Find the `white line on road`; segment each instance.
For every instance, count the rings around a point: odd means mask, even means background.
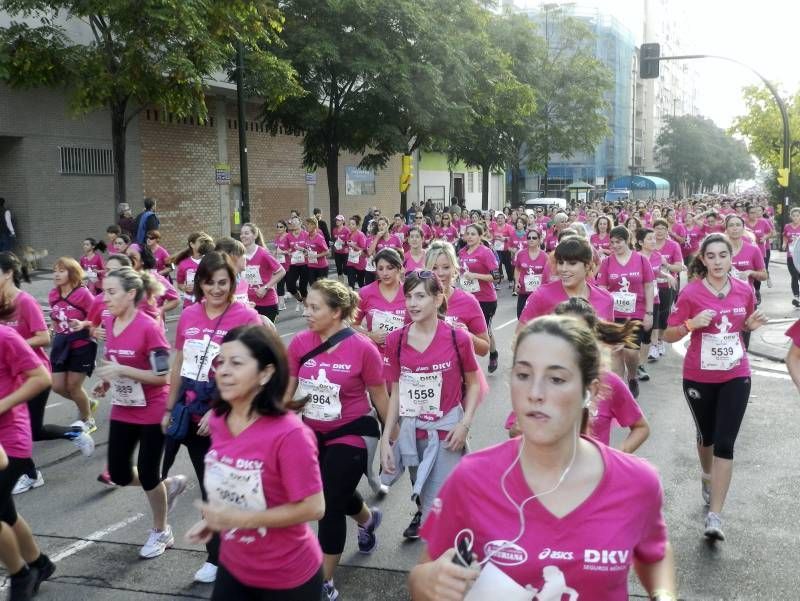
[[[500,330],[518,321],[517,319],[512,319],[493,329],[496,331]]]
[[[284,334],[281,334],[280,336],[281,338],[296,334],[298,332],[288,332]]]
[[[51,408],[56,407],[63,404],[63,402],[55,402],[57,403],[53,403],[46,405],[46,408]]]
[[[127,526],[145,516],[142,512],[102,529],[94,532],[88,535],[85,539],[79,540],[69,545],[61,551],[50,557],[51,561],[55,563],[67,558],[92,545],[96,542],[103,539],[108,535]]]

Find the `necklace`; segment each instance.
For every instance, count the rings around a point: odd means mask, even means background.
[[[707,278],[703,280],[707,287],[713,291],[719,299],[725,299],[725,294],[724,290],[729,284],[729,280],[726,276],[726,280],[721,288],[718,289],[714,287]]]

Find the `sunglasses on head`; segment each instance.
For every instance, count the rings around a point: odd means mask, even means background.
[[[411,273],[419,278],[424,280],[431,279],[435,277],[435,275],[432,271],[428,270],[416,270]]]

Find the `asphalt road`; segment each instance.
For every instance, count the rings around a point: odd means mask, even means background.
[[[800,497],[798,475],[800,403],[783,365],[759,358],[754,375],[751,402],[737,443],[734,479],[724,514],[727,541],[712,548],[702,538],[704,511],[699,492],[699,469],[694,448],[694,426],[680,389],[682,343],[677,343],[659,363],[648,367],[653,379],[643,384],[640,402],[652,426],[652,436],[638,452],[659,467],[664,485],[666,518],[677,561],[680,598],[693,600],[800,599],[800,563],[796,549],[800,536],[796,498]],[[212,587],[192,583],[192,576],[205,557],[200,548],[186,543],[182,535],[198,516],[191,503],[199,496],[195,483],[179,501],[170,521],[176,535],[176,546],[158,559],[143,561],[137,558],[150,526],[148,506],[141,489],[108,489],[94,480],[104,467],[109,407],[103,403],[98,414],[97,450],[92,458],[84,458],[65,441],[37,443],[34,456],[47,484],[15,498],[21,513],[26,517],[45,552],[57,561],[57,573],[40,589],[39,600],[206,599]],[[346,550],[336,580],[343,601],[391,601],[407,599],[405,580],[419,553],[422,544],[402,542],[401,533],[413,513],[406,480],[378,503],[385,510],[378,551],[366,558],[356,553],[356,529],[351,522]],[[515,299],[503,288],[495,324],[501,368],[488,378],[492,391],[479,412],[470,440],[474,449],[504,440],[503,423],[509,409],[507,380],[515,318]],[[775,318],[800,317],[788,303],[788,277],[783,264],[773,266],[774,288],[764,290],[764,309]],[[70,423],[75,417],[71,402],[52,395],[47,414],[48,423]],[[279,320],[279,330],[285,341],[304,326],[292,304]],[[173,471],[194,476],[187,458],[182,452]],[[643,590],[631,576],[631,598],[644,598]]]

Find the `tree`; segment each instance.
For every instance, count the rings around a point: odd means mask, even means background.
[[[733,180],[753,178],[755,171],[751,158],[743,142],[734,138],[718,127],[709,119],[687,115],[675,117],[667,117],[665,126],[657,140],[656,153],[663,175],[670,181],[673,190],[680,189],[686,195],[696,192],[708,191],[717,186],[724,190]]]
[[[746,139],[750,153],[755,156],[762,168],[770,174],[765,181],[773,198],[781,198],[782,192],[776,181],[776,169],[783,166],[783,132],[781,116],[777,105],[772,95],[766,87],[749,86],[743,89],[743,95],[747,112],[735,119],[729,131],[740,135]],[[790,126],[790,196],[797,199],[800,194],[800,179],[796,175],[800,165],[800,90],[791,97],[785,100]]]
[[[206,119],[205,81],[219,71],[233,69],[236,43],[241,42],[248,51],[248,67],[258,74],[256,81],[268,84],[258,91],[274,103],[301,92],[289,63],[276,59],[269,49],[279,43],[282,17],[271,0],[227,0],[223,2],[206,2],[202,0],[140,0],[136,2],[121,0],[0,0],[0,8],[17,17],[32,17],[41,24],[34,26],[19,21],[0,29],[0,79],[15,87],[65,86],[68,90],[70,109],[78,115],[104,108],[110,112],[114,168],[114,196],[117,203],[125,201],[125,140],[128,124],[147,105],[158,105],[180,117],[191,116]],[[65,22],[82,23],[91,39],[87,44],[70,39],[65,28]]]

